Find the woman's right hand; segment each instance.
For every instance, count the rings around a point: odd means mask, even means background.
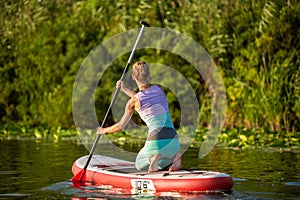
[[[118,82],[117,80],[116,88],[120,88],[122,92],[124,90],[125,86],[124,87],[124,82],[120,80]]]

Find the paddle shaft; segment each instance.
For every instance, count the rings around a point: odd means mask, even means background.
[[[142,21],[139,22],[142,24],[142,27],[139,33],[133,48],[127,63],[125,68],[120,79],[121,80],[123,80],[125,76],[126,72],[127,72],[134,54],[138,44],[140,40],[146,25],[148,28],[149,26],[146,22]],[[109,115],[111,109],[115,101],[120,90],[120,88],[117,88],[114,93],[111,101],[106,113],[103,121],[102,122],[101,127],[103,127],[104,126]],[[86,170],[89,164],[95,150],[99,140],[101,136],[102,135],[98,134],[97,135],[95,142],[94,142],[91,150],[90,151],[89,156],[86,163],[84,167],[84,170]],[[82,180],[83,174],[82,174],[80,178],[80,182]]]

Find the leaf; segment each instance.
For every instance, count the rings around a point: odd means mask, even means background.
[[[247,141],[247,137],[244,135],[240,135],[239,137],[242,142],[246,142]]]

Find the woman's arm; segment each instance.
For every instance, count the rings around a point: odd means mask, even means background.
[[[134,111],[137,100],[135,97],[132,97],[127,103],[125,109],[125,111],[120,121],[117,123],[111,126],[105,128],[99,127],[97,133],[98,134],[105,134],[118,132],[124,129],[129,121]]]
[[[116,85],[116,87],[122,89],[120,90],[128,96],[131,97],[137,94],[133,91],[129,89],[124,86],[124,82],[120,80],[119,80]]]
[[[137,94],[133,91],[125,87],[121,90],[121,91],[127,95],[127,96],[131,97]]]

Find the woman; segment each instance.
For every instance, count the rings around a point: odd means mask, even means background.
[[[143,170],[148,169],[148,172],[154,172],[169,166],[169,171],[175,171],[181,169],[181,159],[180,146],[177,133],[171,120],[167,101],[165,95],[160,87],[156,85],[150,85],[150,76],[149,67],[144,61],[140,61],[133,64],[132,74],[132,78],[138,86],[140,92],[136,93],[125,87],[123,81],[118,81],[116,87],[130,97],[130,100],[127,102],[123,116],[119,122],[109,127],[103,128],[99,127],[98,134],[105,134],[118,132],[125,128],[135,109],[148,127],[148,135],[144,146],[137,156],[135,164],[138,170]]]

